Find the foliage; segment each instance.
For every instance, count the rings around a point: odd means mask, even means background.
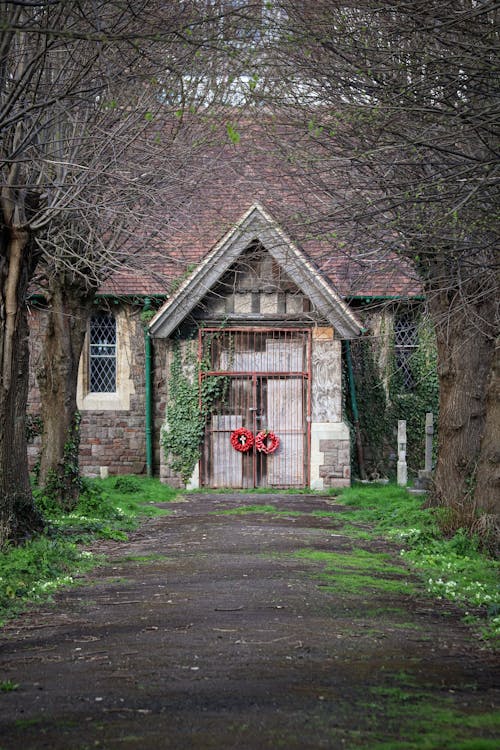
[[[463,610],[465,619],[483,639],[489,639],[493,642],[500,637],[500,598],[498,584],[500,564],[482,551],[478,539],[471,539],[462,529],[449,539],[441,533],[439,511],[423,506],[424,500],[395,485],[357,484],[342,491],[336,499],[340,507],[328,511],[324,510],[313,511],[310,516],[328,518],[337,532],[357,540],[356,548],[345,552],[304,549],[296,550],[293,554],[301,559],[318,561],[324,564],[323,587],[334,586],[336,591],[352,593],[367,589],[391,591],[409,594],[415,592],[415,585],[407,580],[408,568],[417,575],[430,596],[455,602]],[[299,511],[277,508],[272,505],[249,505],[216,512],[227,515],[266,514],[272,517],[307,515]],[[380,538],[381,535],[402,547],[399,552],[400,562],[393,556],[363,548],[363,543]]]
[[[192,264],[188,264],[184,272],[170,282],[169,289],[169,294],[172,295],[176,292],[183,283],[192,273],[196,269],[196,264],[190,263]]]
[[[434,416],[434,423],[436,427],[439,407],[439,388],[437,368],[437,353],[434,332],[429,320],[423,316],[418,323],[418,345],[408,361],[414,386],[410,389],[405,389],[400,374],[394,365],[389,382],[389,391],[394,423],[399,419],[406,419],[407,435],[407,462],[413,473],[424,467],[425,451],[425,417],[427,412],[432,412]]]
[[[31,442],[37,437],[41,435],[43,431],[43,421],[40,415],[30,414],[28,413],[26,416],[26,427],[27,441]]]
[[[176,495],[176,491],[154,479],[143,477],[122,476],[105,479],[83,480],[83,488],[77,507],[69,514],[64,513],[58,505],[51,505],[38,491],[37,502],[46,515],[46,530],[44,534],[32,539],[23,546],[7,547],[0,557],[0,621],[25,609],[29,603],[47,600],[56,590],[69,585],[75,585],[75,576],[102,564],[103,558],[79,547],[79,543],[89,543],[98,538],[127,539],[127,533],[136,528],[141,518],[169,512],[155,504],[170,502]]]
[[[389,472],[388,456],[393,439],[394,428],[382,377],[375,360],[375,352],[373,342],[364,338],[350,342],[359,414],[359,421],[363,446],[368,449],[367,463],[371,469],[369,475],[373,472],[386,477]],[[352,426],[354,422],[350,400],[345,393],[344,398],[347,419]],[[352,449],[353,474],[359,477],[360,469],[357,463],[357,452]],[[349,379],[346,374],[344,380],[345,387]]]
[[[84,480],[84,488],[75,509],[70,514],[56,513],[49,516],[51,526],[78,541],[87,541],[95,537],[125,540],[128,532],[136,528],[141,517],[157,515],[164,512],[153,505],[157,502],[167,502],[175,496],[175,491],[153,479],[142,477],[121,476],[105,479]]]
[[[162,445],[167,459],[172,470],[179,473],[184,483],[188,482],[201,455],[201,446],[204,438],[206,422],[213,410],[215,403],[224,397],[228,382],[227,377],[205,375],[210,366],[206,356],[198,363],[192,350],[182,358],[180,344],[174,349],[169,381],[169,398],[166,411],[167,428],[162,432]]]
[[[132,475],[125,475],[123,476],[119,476],[114,480],[113,485],[114,489],[122,493],[136,493],[140,491],[142,486],[142,482],[140,478],[136,476]]]
[[[428,411],[433,413],[435,426],[437,421],[439,398],[435,337],[429,320],[423,317],[418,322],[418,345],[408,362],[413,382],[412,389],[406,388],[396,364],[393,350],[389,357],[385,371],[377,364],[374,345],[368,338],[351,342],[351,347],[356,386],[363,445],[367,448],[367,461],[376,477],[392,475],[394,462],[389,457],[395,454],[397,420],[404,419],[407,424],[407,463],[413,473],[424,467],[425,443],[425,416]],[[353,417],[349,402],[346,394],[347,418],[352,423]],[[359,476],[359,467],[354,462],[353,473]],[[352,450],[353,462],[358,459]]]
[[[198,380],[194,374],[188,375],[183,364],[179,347],[174,350],[170,373],[169,386],[169,399],[166,411],[167,429],[162,432],[162,445],[172,470],[179,473],[184,483],[188,481],[200,456],[200,447],[204,433],[204,420],[200,407],[200,396]]]
[[[157,313],[159,308],[164,300],[159,298],[147,298],[144,302],[140,315],[140,320],[145,328],[147,328],[148,324]]]
[[[0,558],[0,619],[12,615],[24,609],[27,602],[41,601],[50,597],[53,592],[62,587],[74,583],[74,575],[94,567],[100,560],[78,549],[75,543],[58,537],[41,536],[22,546],[8,548]]]
[[[16,683],[11,680],[5,680],[1,682],[0,683],[0,692],[11,692],[16,690],[19,688],[19,684]]]
[[[79,458],[81,413],[76,411],[72,423],[69,429],[69,434],[64,446],[62,466],[60,470],[50,470],[43,488],[43,493],[46,503],[56,504],[67,510],[71,510],[74,506],[79,494],[83,487],[83,481],[80,473]]]
[[[150,322],[157,312],[157,310],[153,309],[143,309],[140,315],[140,319],[143,324],[146,325]]]
[[[484,638],[500,639],[500,594],[498,585],[499,563],[481,550],[479,540],[470,537],[463,529],[450,538],[444,537],[440,529],[439,509],[423,507],[424,500],[394,485],[380,486],[356,485],[343,491],[339,500],[351,509],[341,517],[356,530],[359,526],[366,528],[366,523],[373,524],[373,533],[381,534],[403,545],[401,556],[417,572],[430,595],[456,602],[464,609],[466,616]]]

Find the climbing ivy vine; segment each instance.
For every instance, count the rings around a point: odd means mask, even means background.
[[[369,477],[388,476],[394,474],[396,457],[396,440],[397,420],[404,419],[407,423],[407,460],[410,472],[415,475],[424,465],[425,412],[432,412],[436,425],[438,415],[439,395],[436,348],[433,330],[427,319],[423,315],[418,322],[418,345],[409,360],[413,383],[411,390],[406,388],[397,367],[392,341],[386,364],[382,370],[377,360],[378,351],[372,339],[364,338],[351,342],[351,349],[358,402],[359,418],[362,440],[366,453],[367,473]],[[352,416],[347,388],[345,387],[344,403],[346,419],[352,423]],[[352,450],[353,460],[353,474],[359,477],[359,468],[356,462],[356,452]],[[348,380],[345,373],[344,384]]]
[[[203,443],[207,421],[219,401],[224,400],[229,381],[228,376],[216,376],[204,374],[210,369],[210,363],[206,354],[199,363],[194,352],[191,348],[183,356],[179,342],[174,349],[169,381],[169,396],[166,411],[167,426],[162,433],[162,444],[165,456],[171,469],[180,475],[184,483],[188,482],[201,455],[201,447]]]
[[[83,480],[80,473],[79,460],[81,415],[79,411],[75,411],[72,423],[68,431],[68,437],[64,446],[64,459],[58,471],[50,470],[44,484],[40,489],[38,501],[39,507],[52,508],[58,507],[66,511],[73,510],[78,500],[79,494],[83,487]],[[39,476],[39,465],[35,465],[33,472],[38,486]]]
[[[411,471],[415,473],[424,466],[425,443],[424,439],[425,429],[425,418],[426,412],[433,412],[435,425],[437,421],[439,402],[439,390],[437,368],[437,353],[434,332],[430,323],[426,317],[422,316],[418,322],[418,344],[409,360],[413,384],[412,389],[405,389],[401,376],[396,367],[393,358],[389,380],[389,396],[394,422],[401,418],[407,421],[407,462]]]
[[[390,450],[390,438],[392,429],[388,401],[382,378],[375,360],[375,354],[371,340],[367,339],[361,339],[351,343],[351,347],[359,415],[359,425],[361,433],[361,438],[366,454],[367,473],[370,478],[387,475],[388,468],[387,457]],[[360,476],[356,453],[353,449],[351,453],[355,462],[353,472],[356,476]],[[350,414],[350,421],[354,420]]]

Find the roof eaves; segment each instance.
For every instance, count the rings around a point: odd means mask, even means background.
[[[187,300],[191,301],[195,292],[202,283],[217,260],[217,256],[223,256],[225,248],[228,246],[257,207],[256,203],[248,209],[228,232],[217,242],[213,248],[186,279],[182,282],[177,290],[159,310],[150,322],[149,330],[152,335],[157,335],[162,326],[172,310],[180,306]],[[166,328],[168,332],[162,334],[167,337],[176,326]],[[209,290],[209,286],[203,289],[204,294]],[[185,313],[187,315],[190,309],[187,309]]]
[[[255,202],[214,247],[201,263],[181,285],[174,295],[166,302],[151,321],[149,328],[151,334],[162,337],[168,337],[179,325],[219,278],[239,256],[253,239],[258,239],[316,306],[318,310],[339,332],[343,338],[352,338],[358,336],[363,330],[362,325],[346,304],[287,235],[261,204]]]

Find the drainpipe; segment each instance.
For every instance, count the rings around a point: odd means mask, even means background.
[[[152,397],[152,344],[146,320],[144,327],[145,363],[145,430],[146,452],[146,461],[147,477],[153,477],[153,420]],[[151,308],[150,298],[146,298],[144,302],[143,312],[148,312]]]
[[[356,393],[350,346],[350,341],[344,341],[345,347],[346,360],[348,375],[349,387],[354,426],[358,464],[360,472],[361,479],[365,479],[366,475],[364,463],[364,459],[359,420],[359,416]]]

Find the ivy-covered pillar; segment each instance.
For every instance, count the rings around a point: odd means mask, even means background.
[[[193,489],[199,487],[199,468],[198,464],[200,437],[199,391],[197,381],[198,373],[197,350],[197,340],[184,340],[178,343],[170,340],[166,349],[165,371],[167,383],[166,399],[167,403],[165,418],[161,430],[160,471],[160,480],[173,486]]]

